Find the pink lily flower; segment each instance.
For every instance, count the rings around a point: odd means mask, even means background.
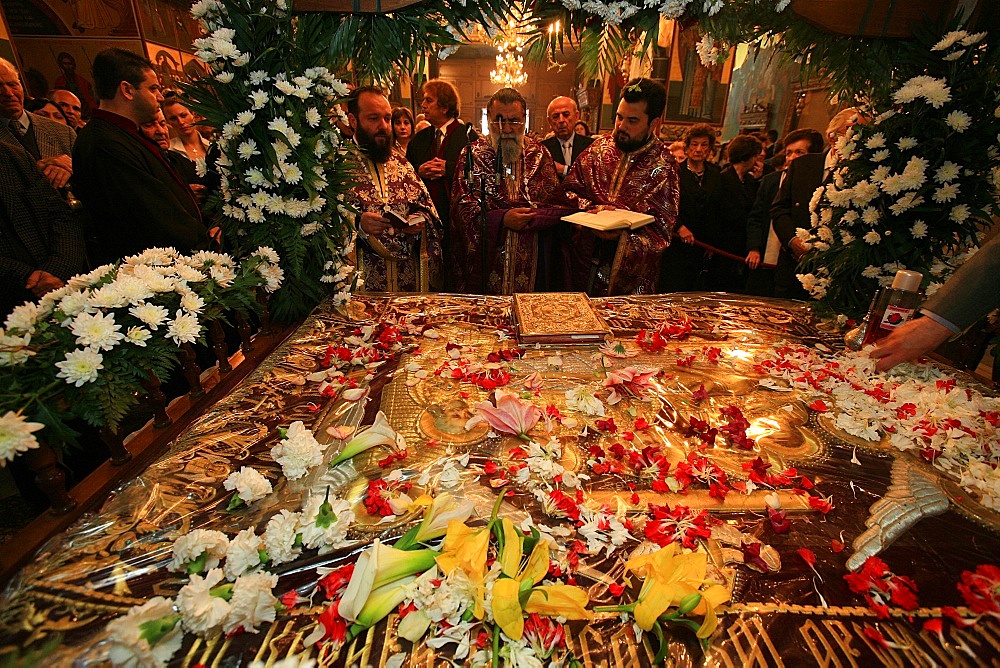
[[[481,402],[476,406],[477,416],[469,422],[485,420],[496,432],[515,435],[524,440],[528,440],[527,432],[531,430],[538,422],[542,415],[542,411],[531,403],[522,401],[515,395],[497,390],[495,394],[495,404],[488,402]]]
[[[658,373],[656,369],[643,371],[630,366],[619,370],[609,372],[602,385],[611,389],[608,401],[612,405],[619,402],[625,396],[631,396],[644,400],[646,391],[653,386],[652,378]]]

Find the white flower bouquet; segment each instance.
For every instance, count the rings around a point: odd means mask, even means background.
[[[981,226],[989,226],[992,216],[1000,213],[997,198],[1000,176],[1000,92],[996,79],[984,73],[995,72],[1000,61],[1000,50],[987,44],[986,35],[954,30],[932,45],[926,39],[906,70],[911,73],[869,123],[852,127],[835,146],[842,158],[829,184],[817,190],[812,202],[811,228],[797,231],[817,252],[806,260],[807,272],[798,277],[811,295],[840,311],[859,313],[865,308],[877,287],[891,282],[896,270],[904,268],[923,272],[926,292],[931,295],[978,245]]]
[[[258,309],[257,288],[273,292],[283,282],[277,254],[271,248],[260,248],[239,265],[227,255],[205,251],[186,257],[171,249],[152,249],[125,259],[119,266],[107,265],[70,279],[65,286],[44,296],[39,302],[25,302],[9,315],[0,334],[0,463],[38,444],[34,433],[44,424],[46,437],[54,446],[73,442],[74,434],[65,422],[73,416],[114,431],[141,394],[141,383],[153,375],[162,379],[177,363],[181,345],[202,340],[206,324],[233,310],[247,314]]]

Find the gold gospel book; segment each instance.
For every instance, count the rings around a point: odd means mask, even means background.
[[[523,343],[590,343],[603,341],[611,330],[593,308],[585,293],[518,293],[513,296],[513,313],[519,340]]]
[[[563,217],[562,220],[601,231],[610,231],[620,229],[637,229],[656,220],[652,215],[621,209],[605,210],[594,213],[582,211]]]

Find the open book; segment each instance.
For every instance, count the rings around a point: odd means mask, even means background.
[[[579,212],[563,217],[562,220],[601,231],[608,231],[620,229],[637,229],[655,220],[653,216],[624,209],[615,209],[613,210],[603,210],[597,213]]]

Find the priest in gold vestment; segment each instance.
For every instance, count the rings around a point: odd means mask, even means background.
[[[392,149],[391,106],[380,90],[372,86],[354,90],[348,102],[348,120],[354,132],[357,164],[352,175],[354,184],[346,196],[347,201],[359,212],[356,223],[358,233],[357,264],[366,291],[416,291],[425,292],[440,289],[441,237],[441,223],[427,189],[405,157]]]
[[[488,294],[559,290],[568,288],[568,264],[563,232],[566,228],[559,217],[570,212],[558,206],[566,204],[553,158],[541,144],[525,135],[526,101],[515,89],[505,88],[494,93],[487,106],[490,123],[490,135],[478,139],[463,150],[452,190],[451,234],[457,289],[461,292],[484,292]],[[480,197],[480,181],[485,179],[486,215],[484,236]]]
[[[661,256],[670,243],[677,218],[679,195],[679,182],[677,164],[667,146],[657,137],[666,101],[666,93],[662,85],[648,79],[633,79],[625,88],[617,111],[614,135],[601,136],[574,162],[563,184],[568,196],[578,196],[580,208],[620,208],[652,215],[655,221],[633,231],[598,232],[587,229],[579,229],[572,245],[575,288],[595,296],[647,293],[655,292]]]

